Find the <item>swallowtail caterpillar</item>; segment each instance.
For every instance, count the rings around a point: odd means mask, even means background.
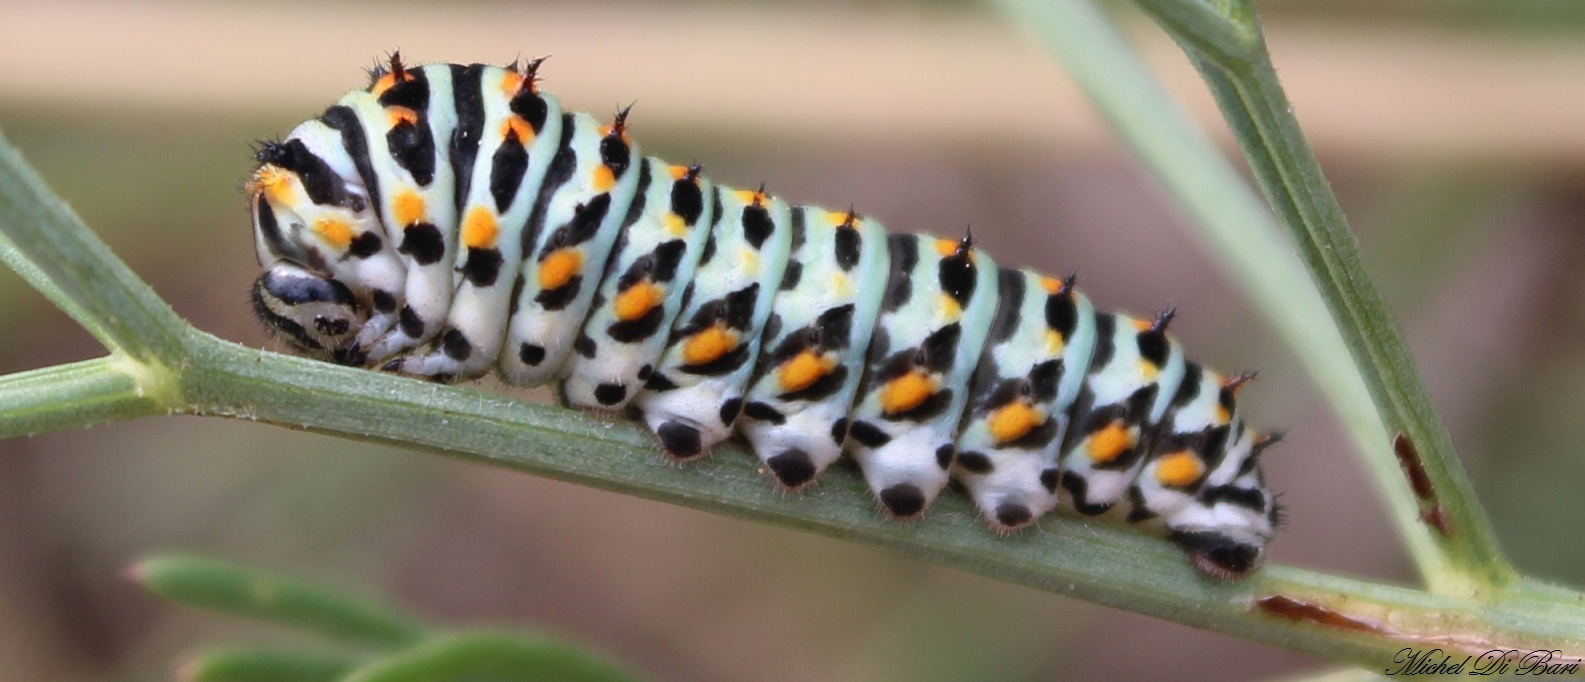
[[[1070,278],[999,266],[970,239],[889,233],[869,215],[788,203],[764,190],[718,186],[700,170],[641,155],[624,108],[609,122],[565,109],[536,82],[541,60],[507,66],[436,64],[412,68],[394,56],[361,88],[276,142],[261,142],[248,189],[262,274],[251,289],[257,316],[295,351],[331,361],[440,381],[464,381],[492,372],[514,385],[555,384],[568,407],[633,413],[653,431],[669,458],[696,459],[734,433],[743,436],[781,487],[801,489],[845,453],[853,458],[889,516],[917,518],[953,478],[960,482],[996,532],[1017,530],[1057,508],[1141,527],[1179,544],[1203,574],[1230,581],[1257,567],[1280,515],[1257,464],[1261,450],[1276,440],[1248,428],[1235,406],[1235,394],[1251,375],[1223,376],[1189,361],[1167,332],[1171,310],[1148,319],[1096,311]]]

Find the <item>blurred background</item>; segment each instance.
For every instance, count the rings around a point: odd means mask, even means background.
[[[1407,584],[1414,573],[1338,425],[1297,365],[1155,185],[1106,130],[1052,60],[992,8],[969,2],[753,2],[449,3],[0,2],[0,129],[119,255],[199,328],[246,344],[274,347],[247,310],[246,291],[257,270],[240,182],[251,167],[249,141],[283,134],[365,80],[362,69],[393,48],[415,61],[503,62],[552,53],[546,86],[569,108],[606,112],[636,100],[632,124],[645,152],[705,166],[717,181],[768,188],[793,200],[860,209],[897,230],[957,233],[965,223],[1000,262],[1081,275],[1097,305],[1143,313],[1178,304],[1177,337],[1197,359],[1225,370],[1261,369],[1244,405],[1254,423],[1291,429],[1265,466],[1292,519],[1271,550],[1272,561]],[[1250,679],[1325,669],[1323,660],[925,565],[884,552],[435,457],[219,419],[160,418],[0,443],[0,680],[166,679],[186,652],[222,641],[282,641],[280,633],[156,602],[119,577],[130,561],[154,549],[190,550],[302,575],[393,601],[437,621],[541,629],[605,651],[655,680],[1134,679]],[[1280,76],[1401,322],[1505,547],[1522,570],[1577,586],[1585,584],[1582,406],[1585,399],[1585,158],[1585,6],[1567,0],[1498,3],[1415,0],[1271,0],[1261,3]],[[92,339],[6,269],[0,272],[0,373],[99,356]],[[1153,65],[1207,128],[1222,128],[1208,97],[1170,40],[1129,14],[1130,31]]]

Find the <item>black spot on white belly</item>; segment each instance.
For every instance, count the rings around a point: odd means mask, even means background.
[[[472,345],[461,331],[454,329],[449,329],[443,337],[442,350],[446,356],[459,362],[467,360],[472,351]]]
[[[804,451],[797,449],[790,449],[766,460],[766,464],[781,483],[789,488],[799,488],[813,479],[817,472],[812,461]]]
[[[907,484],[898,484],[881,491],[879,497],[882,503],[893,516],[900,518],[908,518],[919,514],[924,508],[926,501],[923,492],[917,487]]]
[[[602,383],[597,386],[594,391],[594,395],[596,399],[600,404],[609,406],[619,404],[627,395],[626,387],[622,384]]]
[[[667,454],[675,458],[684,460],[693,458],[702,454],[702,447],[700,434],[697,429],[677,421],[668,421],[661,425],[656,434]]]

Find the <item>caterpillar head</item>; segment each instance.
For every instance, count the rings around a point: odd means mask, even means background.
[[[256,280],[251,293],[255,311],[267,326],[303,354],[344,364],[363,364],[366,336],[389,327],[395,315],[397,295],[403,290],[405,273],[395,252],[382,237],[384,231],[337,130],[316,119],[302,124],[283,142],[260,142],[255,153],[260,164],[247,183],[257,255],[266,272]]]
[[[254,309],[260,319],[275,335],[284,340],[302,354],[323,359],[345,362],[350,359],[345,357],[362,328],[365,318],[356,298],[344,284],[289,262],[281,261],[268,268],[255,282],[250,293]]]
[[[329,212],[280,189],[301,187],[298,175],[275,166],[265,165],[258,170],[250,182],[256,250],[260,263],[267,268],[255,282],[250,293],[255,313],[272,332],[302,354],[321,359],[336,359],[356,338],[365,318],[354,293],[333,275],[321,274],[329,269],[323,250],[300,213]]]

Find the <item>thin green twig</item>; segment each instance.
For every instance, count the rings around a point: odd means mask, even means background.
[[[150,369],[120,355],[100,358],[0,376],[0,439],[20,437],[167,413],[174,404],[168,396],[150,395],[145,387],[163,382],[146,380]]]
[[[1393,510],[1403,528],[1421,527],[1409,537],[1427,536],[1437,552],[1415,554],[1431,589],[1462,593],[1486,593],[1509,586],[1517,576],[1501,550],[1397,324],[1363,264],[1358,245],[1279,84],[1251,1],[1229,0],[1219,3],[1229,29],[1247,33],[1255,39],[1242,54],[1227,54],[1221,45],[1224,31],[1206,31],[1204,20],[1185,21],[1185,6],[1211,7],[1201,0],[1138,0],[1139,5],[1173,34],[1207,82],[1238,141],[1263,192],[1298,245],[1300,254],[1347,345],[1388,435],[1393,433],[1396,453],[1384,452],[1380,444],[1366,450],[1375,473],[1394,501]]]
[[[67,204],[51,193],[43,181],[4,137],[0,134],[0,258],[110,349],[135,360],[150,362],[176,355],[182,319],[96,237]]]
[[[1390,447],[1390,435],[1317,286],[1298,274],[1306,267],[1267,204],[1173,100],[1105,16],[1086,0],[1000,0],[1006,9],[1045,43],[1109,122],[1187,212],[1197,233],[1208,240],[1245,293],[1295,352],[1317,386],[1337,412],[1378,487],[1415,562],[1428,582],[1447,574],[1444,555],[1419,517],[1419,506],[1406,488]],[[1204,30],[1210,36],[1196,43],[1224,54],[1248,54],[1256,38],[1231,28],[1227,20],[1203,3],[1171,4],[1174,22]]]

